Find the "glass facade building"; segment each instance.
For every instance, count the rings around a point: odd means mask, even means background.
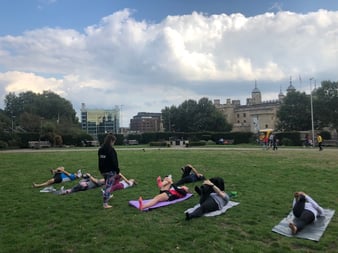
[[[111,132],[117,134],[120,127],[120,110],[117,106],[113,109],[109,110],[110,109],[87,109],[83,102],[81,109],[81,125],[82,129],[95,138],[100,134],[108,133]]]

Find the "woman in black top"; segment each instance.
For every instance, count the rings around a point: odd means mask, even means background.
[[[105,189],[103,195],[103,207],[106,208],[111,208],[112,206],[108,204],[109,198],[110,200],[110,195],[111,189],[114,184],[115,179],[115,175],[119,173],[120,172],[119,167],[118,161],[117,154],[113,146],[116,140],[116,137],[112,134],[108,134],[105,138],[103,145],[99,148],[98,153],[98,160],[100,173],[101,173],[105,180]]]

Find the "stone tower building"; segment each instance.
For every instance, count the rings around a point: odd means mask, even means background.
[[[233,125],[232,132],[250,132],[257,133],[260,129],[269,128],[274,129],[276,125],[277,121],[277,112],[284,98],[284,95],[281,90],[277,98],[279,99],[268,101],[262,101],[261,93],[257,86],[257,84],[255,81],[255,87],[251,93],[251,98],[247,98],[246,105],[241,105],[239,100],[235,100],[227,99],[225,104],[221,104],[219,99],[215,99],[214,102],[215,107],[222,112],[226,119],[228,123]],[[290,88],[294,88],[293,86]]]

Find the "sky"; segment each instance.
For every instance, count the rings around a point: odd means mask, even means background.
[[[297,90],[307,92],[325,80],[338,81],[338,1],[326,0],[285,0],[281,1],[261,0],[95,0],[2,0],[0,12],[0,108],[5,108],[4,97],[11,92],[18,94],[28,91],[40,93],[47,89],[70,101],[79,116],[82,102],[90,109],[112,109],[117,107],[121,109],[121,125],[128,128],[131,118],[139,112],[159,112],[166,107],[177,106],[189,99],[198,100],[205,96],[211,100],[220,99],[221,103],[226,103],[226,99],[239,100],[244,104],[257,84],[264,101],[277,99],[281,90],[285,94],[290,81]]]

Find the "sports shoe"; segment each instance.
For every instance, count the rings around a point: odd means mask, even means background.
[[[82,177],[82,173],[80,168],[77,172],[77,177],[80,178]]]

